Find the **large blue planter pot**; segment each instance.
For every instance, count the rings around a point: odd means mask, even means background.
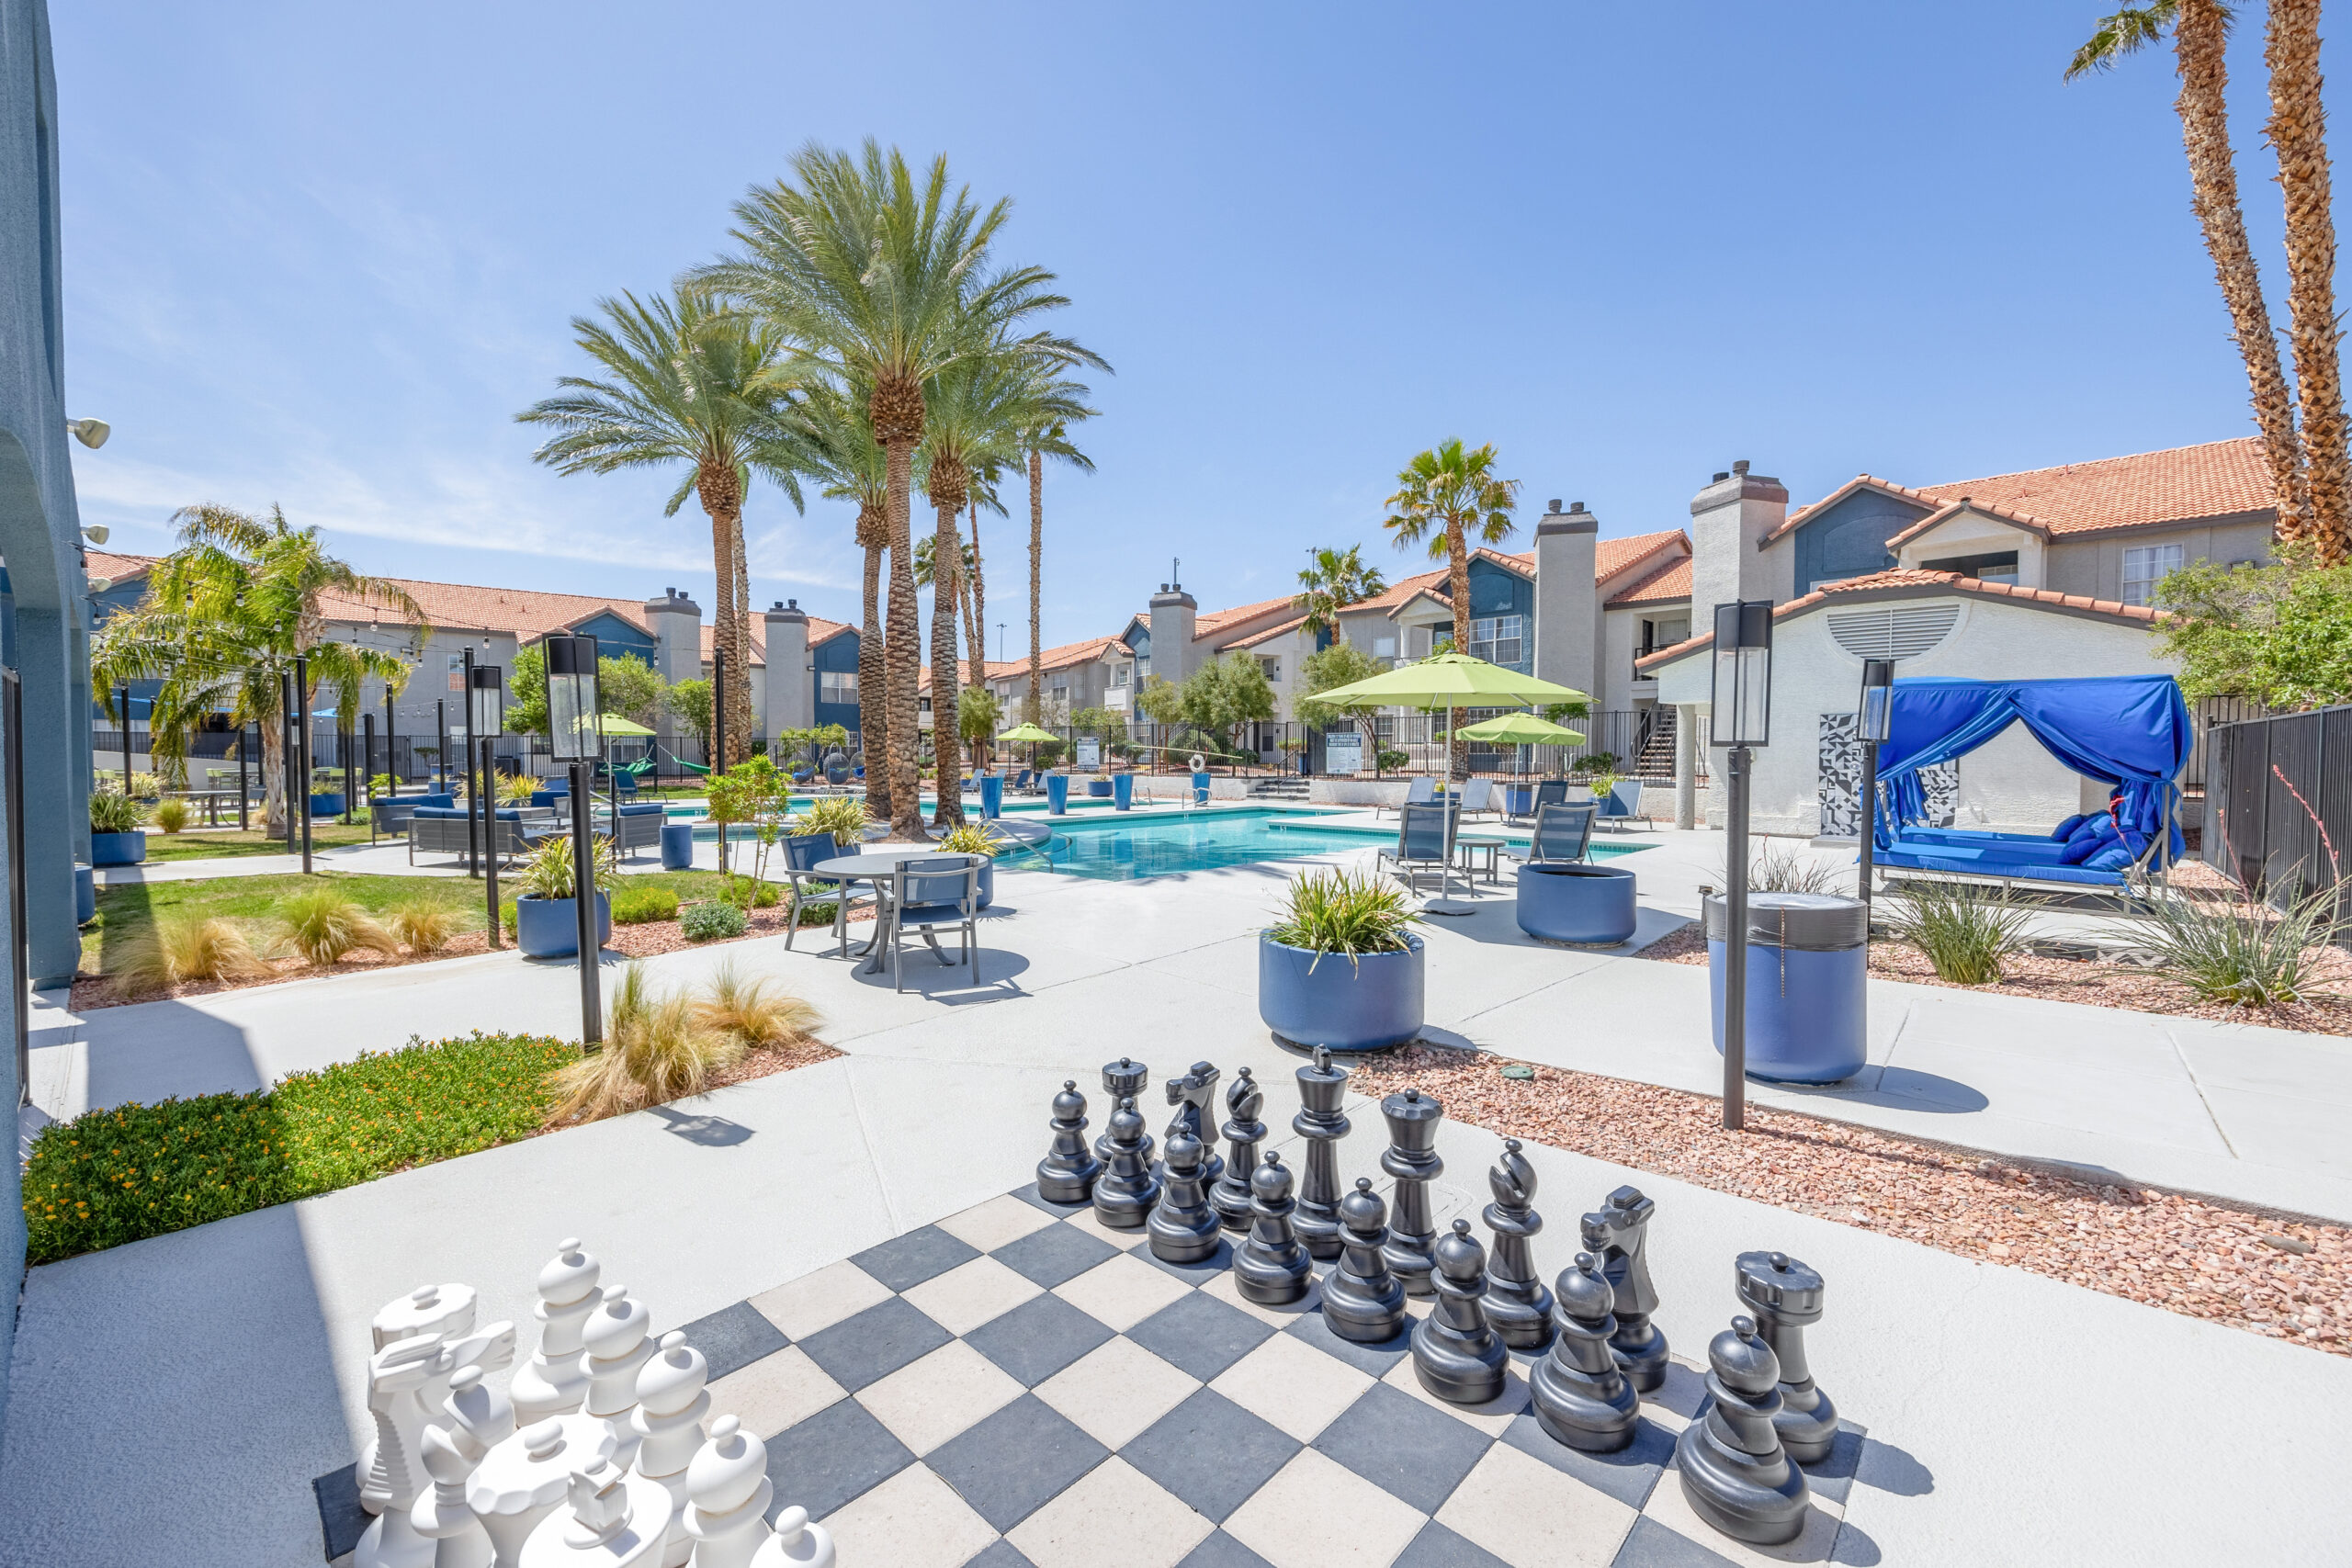
[[[1532,784],[1507,784],[1504,789],[1506,814],[1513,818],[1530,816],[1532,811],[1534,790]]]
[[[1113,782],[1107,778],[1087,780],[1087,794],[1092,797],[1111,797],[1114,792]]]
[[[1636,927],[1635,879],[1632,871],[1598,865],[1558,863],[1534,863],[1521,866],[1517,874],[1517,920],[1522,931],[1540,940],[1589,946],[1615,946],[1631,939]]]
[[[1067,808],[1069,780],[1066,774],[1049,773],[1046,778],[1049,812],[1057,815],[1063,814]]]
[[[1114,775],[1111,781],[1114,810],[1125,811],[1131,808],[1134,780],[1133,773],[1121,773]]]
[[[345,796],[341,792],[326,793],[312,793],[310,797],[311,815],[314,819],[324,817],[340,817],[345,811]]]
[[[1758,892],[1749,897],[1744,1051],[1747,1076],[1767,1080],[1811,1084],[1837,1082],[1852,1077],[1865,1066],[1867,1048],[1867,951],[1862,933],[1867,908],[1857,899],[1835,895]],[[1705,899],[1714,1045],[1720,1055],[1724,1047],[1727,907],[1720,894]]]
[[[144,862],[146,836],[142,829],[119,833],[92,833],[91,838],[91,864],[98,867],[139,864]]]
[[[86,925],[96,913],[95,879],[92,867],[77,864],[75,871],[77,925]]]
[[[993,877],[995,863],[994,857],[984,857],[979,872],[978,886],[977,908],[986,909],[992,904],[994,887]]]
[[[1001,817],[1004,778],[998,774],[984,774],[979,781],[979,794],[983,819],[993,820]]]
[[[660,832],[661,863],[664,871],[686,870],[692,868],[694,854],[693,823],[689,822],[665,823]]]
[[[516,945],[525,956],[538,958],[574,956],[578,951],[576,909],[574,899],[548,899],[523,896],[516,900]],[[599,944],[609,940],[611,928],[609,895],[597,894]]]
[[[1369,1050],[1408,1043],[1419,1034],[1425,1017],[1425,947],[1420,937],[1408,935],[1407,952],[1357,955],[1352,963],[1346,954],[1319,954],[1261,935],[1258,996],[1261,1019],[1277,1037],[1295,1044],[1345,1051]]]

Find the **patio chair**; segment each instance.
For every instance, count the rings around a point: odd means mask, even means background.
[[[1446,807],[1431,802],[1406,804],[1401,809],[1398,839],[1394,850],[1383,848],[1376,853],[1375,867],[1383,861],[1394,864],[1410,887],[1415,871],[1423,866],[1443,871],[1446,862]]]
[[[1436,797],[1436,784],[1434,779],[1425,774],[1413,779],[1408,785],[1408,794],[1403,804],[1408,806],[1434,803]],[[1375,810],[1375,820],[1379,814],[1390,807],[1381,807]]]
[[[1597,807],[1592,803],[1549,803],[1537,808],[1535,825],[1524,852],[1511,852],[1522,863],[1576,862],[1587,859]]]
[[[1639,821],[1654,832],[1656,824],[1641,813],[1643,784],[1636,780],[1620,780],[1612,787],[1607,796],[1597,799],[1600,819],[1614,824]]]
[[[814,876],[811,870],[818,863],[842,853],[831,833],[786,835],[779,843],[785,856],[781,874],[790,885],[790,908],[787,914],[786,948],[791,950],[804,904],[835,903],[838,907],[835,920],[840,953],[845,953],[847,917],[855,901],[854,884],[842,884]],[[876,896],[869,890],[865,901],[874,903]]]
[[[973,982],[978,983],[976,919],[982,856],[947,855],[901,860],[888,874],[876,879],[879,927],[876,941],[887,946],[895,990],[904,991],[899,955],[908,931],[917,932],[944,966],[953,966],[933,934],[938,927],[952,924],[959,931],[959,954],[955,963],[970,963]]]
[[[1564,779],[1547,779],[1535,782],[1527,817],[1518,819],[1533,820],[1546,805],[1568,805],[1567,796],[1570,782]]]
[[[1475,778],[1466,782],[1462,788],[1460,812],[1465,818],[1490,813],[1499,818],[1502,814],[1499,807],[1494,804],[1494,781],[1483,778]]]

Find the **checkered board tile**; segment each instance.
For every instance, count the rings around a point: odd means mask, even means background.
[[[1864,1435],[1849,1424],[1829,1461],[1807,1471],[1815,1506],[1804,1538],[1766,1555],[1720,1535],[1699,1520],[1671,1478],[1675,1436],[1704,1408],[1703,1374],[1678,1359],[1663,1388],[1645,1403],[1637,1441],[1617,1455],[1589,1455],[1552,1440],[1531,1412],[1527,1356],[1515,1354],[1509,1391],[1492,1405],[1455,1407],[1421,1389],[1403,1334],[1387,1346],[1359,1346],[1333,1335],[1320,1310],[1320,1280],[1301,1303],[1272,1309],[1244,1301],[1233,1285],[1231,1240],[1198,1266],[1154,1258],[1143,1232],[1104,1228],[1090,1210],[1049,1203],[1030,1185],[680,1327],[710,1362],[711,1418],[731,1413],[765,1439],[777,1510],[797,1503],[833,1532],[844,1568],[1710,1568],[1725,1563],[1832,1561]],[[348,1547],[363,1519],[337,1497],[348,1471],[319,1482],[331,1559]]]

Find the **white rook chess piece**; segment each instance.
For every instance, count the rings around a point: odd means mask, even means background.
[[[581,1414],[538,1423],[495,1444],[467,1480],[466,1504],[482,1524],[492,1546],[495,1568],[519,1568],[526,1541],[535,1529],[560,1506],[573,1471],[589,1468],[610,1454],[612,1438],[604,1423]]]
[[[708,1373],[706,1359],[684,1342],[684,1332],[673,1331],[661,1338],[659,1353],[643,1364],[636,1378],[637,1408],[630,1420],[639,1443],[635,1464],[637,1474],[662,1483],[672,1498],[673,1515],[663,1568],[684,1568],[695,1543],[684,1531],[683,1516],[687,1499],[687,1472],[702,1438],[701,1421],[710,1409],[710,1397],[705,1388]]]
[[[370,1360],[368,1400],[375,1428],[361,1492],[363,1504],[371,1504],[379,1517],[371,1521],[354,1551],[354,1568],[433,1568],[434,1543],[415,1533],[410,1515],[425,1481],[418,1441],[410,1439],[401,1425],[400,1416],[413,1404],[414,1391],[425,1382],[441,1348],[435,1339],[420,1337],[396,1341],[378,1350]]]
[[[589,1381],[585,1414],[604,1420],[614,1437],[613,1463],[625,1469],[634,1461],[639,1435],[628,1419],[637,1404],[636,1381],[639,1370],[657,1353],[648,1339],[650,1312],[643,1303],[631,1300],[625,1287],[609,1289],[582,1328],[582,1367]]]
[[[834,1568],[835,1553],[829,1532],[808,1523],[805,1507],[786,1507],[773,1532],[763,1519],[773,1497],[773,1485],[765,1474],[767,1457],[763,1445],[742,1432],[736,1416],[719,1416],[688,1469],[687,1490],[692,1501],[686,1511],[685,1530],[694,1542],[693,1568]]]
[[[571,1473],[566,1491],[567,1507],[550,1515],[533,1530],[523,1550],[520,1568],[654,1568],[661,1559],[671,1513],[670,1495],[662,1483],[625,1471],[608,1459]]]
[[[517,1418],[526,1425],[581,1410],[587,1390],[587,1376],[582,1366],[582,1328],[603,1297],[597,1284],[601,1264],[583,1250],[578,1238],[561,1240],[558,1255],[542,1269],[536,1282],[540,1300],[533,1314],[541,1326],[539,1346],[528,1364],[517,1371],[510,1390]]]

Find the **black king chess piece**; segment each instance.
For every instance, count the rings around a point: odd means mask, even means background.
[[[1152,1144],[1132,1098],[1119,1099],[1098,1149],[1105,1157],[1105,1168],[1093,1185],[1092,1201],[1095,1213],[1105,1226],[1131,1229],[1144,1226],[1159,1195],[1160,1183],[1151,1173],[1149,1156]]]
[[[1229,1156],[1223,1179],[1216,1181],[1209,1197],[1224,1229],[1238,1234],[1248,1233],[1251,1223],[1250,1181],[1259,1163],[1258,1150],[1268,1130],[1258,1118],[1264,1096],[1246,1066],[1227,1088],[1226,1098],[1227,1117],[1221,1133],[1229,1142]]]
[[[1328,1048],[1317,1047],[1313,1063],[1296,1070],[1302,1108],[1293,1122],[1294,1130],[1308,1140],[1304,1174],[1299,1188],[1295,1230],[1312,1256],[1320,1261],[1337,1259],[1342,1252],[1338,1209],[1340,1195],[1336,1163],[1336,1143],[1351,1129],[1340,1108],[1349,1075],[1346,1069],[1332,1066]]]
[[[1182,1130],[1203,1145],[1204,1164],[1201,1174],[1204,1184],[1214,1184],[1224,1178],[1227,1165],[1215,1152],[1216,1129],[1207,1121],[1221,1072],[1212,1063],[1196,1061],[1185,1075],[1168,1080],[1164,1086],[1168,1102],[1175,1111],[1164,1133],[1164,1140],[1171,1140]]]
[[[1310,1257],[1296,1237],[1291,1219],[1295,1207],[1291,1173],[1281,1163],[1278,1154],[1268,1152],[1251,1179],[1253,1211],[1250,1235],[1233,1264],[1236,1287],[1246,1299],[1262,1305],[1279,1305],[1297,1302],[1306,1295],[1312,1277]]]
[[[1161,1195],[1148,1220],[1148,1244],[1155,1257],[1170,1263],[1197,1263],[1216,1252],[1220,1241],[1219,1219],[1206,1201],[1203,1189],[1203,1142],[1181,1129],[1167,1138]]]
[[[1818,1272],[1782,1253],[1746,1252],[1736,1258],[1736,1293],[1757,1321],[1759,1337],[1771,1348],[1778,1364],[1781,1408],[1773,1422],[1785,1451],[1799,1464],[1817,1465],[1829,1457],[1838,1429],[1835,1404],[1815,1385],[1804,1346],[1804,1329],[1819,1320],[1823,1312],[1824,1281]]]
[[[1495,1201],[1484,1209],[1482,1218],[1494,1235],[1486,1306],[1487,1318],[1505,1344],[1514,1350],[1540,1351],[1551,1343],[1553,1296],[1535,1273],[1530,1242],[1544,1225],[1532,1205],[1538,1179],[1518,1140],[1507,1139],[1501,1159],[1489,1169],[1488,1179]]]
[[[1802,1534],[1810,1501],[1805,1477],[1784,1451],[1774,1427],[1781,1405],[1778,1362],[1751,1319],[1742,1314],[1709,1344],[1711,1371],[1705,1381],[1713,1403],[1702,1416],[1688,1425],[1677,1441],[1677,1461],[1685,1495],[1695,1512],[1713,1528],[1737,1540],[1759,1546],[1783,1545]]]
[[[1066,1080],[1063,1090],[1053,1100],[1052,1142],[1048,1155],[1037,1165],[1036,1173],[1040,1196],[1053,1202],[1077,1204],[1090,1201],[1093,1185],[1102,1169],[1102,1163],[1089,1148],[1085,1138],[1087,1100],[1077,1089],[1074,1080]]]
[[[1508,1351],[1487,1321],[1482,1299],[1487,1292],[1485,1251],[1471,1232],[1469,1221],[1458,1219],[1434,1249],[1434,1286],[1438,1304],[1412,1331],[1411,1351],[1417,1375],[1425,1388],[1442,1399],[1467,1405],[1482,1404],[1500,1397],[1506,1387]]]
[[[1437,1239],[1428,1197],[1428,1182],[1442,1173],[1444,1164],[1432,1146],[1443,1107],[1438,1098],[1409,1089],[1384,1099],[1381,1111],[1387,1124],[1392,1145],[1382,1155],[1381,1169],[1396,1179],[1389,1240],[1384,1250],[1389,1267],[1411,1295],[1427,1296],[1432,1293],[1433,1245]]]
[[[1557,1277],[1557,1336],[1548,1355],[1532,1369],[1530,1379],[1537,1420],[1554,1439],[1586,1452],[1614,1452],[1630,1445],[1636,1435],[1639,1396],[1619,1368],[1609,1340],[1618,1326],[1612,1312],[1613,1292],[1590,1254],[1579,1252],[1573,1267]]]
[[[1388,1237],[1385,1201],[1374,1190],[1370,1179],[1361,1179],[1338,1206],[1341,1251],[1340,1266],[1325,1276],[1322,1301],[1322,1314],[1332,1331],[1347,1340],[1382,1345],[1396,1337],[1407,1321],[1405,1291],[1387,1267],[1382,1249]]]
[[[1649,1321],[1659,1302],[1645,1263],[1646,1225],[1655,1211],[1655,1202],[1630,1185],[1612,1190],[1601,1210],[1582,1216],[1581,1235],[1585,1248],[1599,1258],[1614,1293],[1613,1309],[1618,1326],[1611,1341],[1620,1365],[1639,1393],[1654,1393],[1663,1385],[1668,1357],[1666,1337]]]

